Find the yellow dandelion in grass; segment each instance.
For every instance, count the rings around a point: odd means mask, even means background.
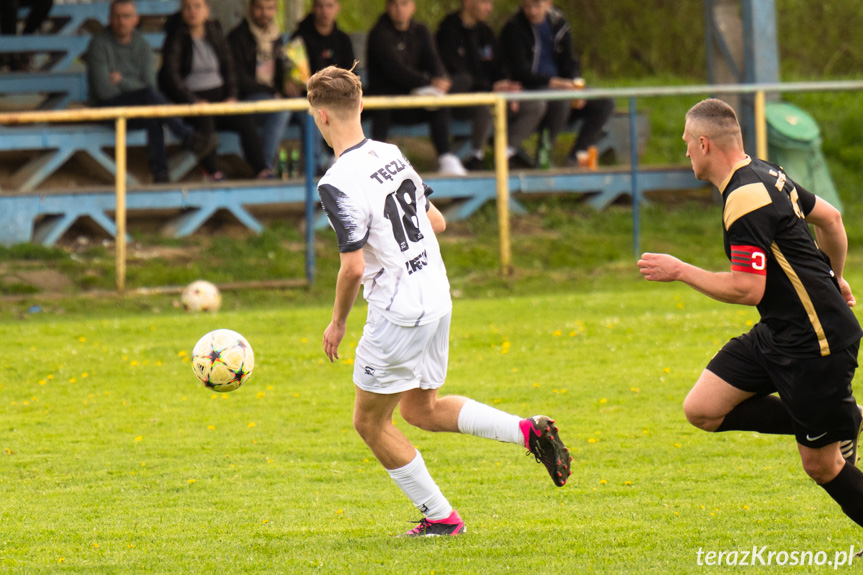
[[[146,462],[142,462],[141,465],[143,467],[147,466],[146,465]]]
[[[308,343],[308,338],[304,337],[302,338],[301,339],[301,343]]]
[[[343,510],[341,509],[339,509],[335,512],[339,515],[342,515],[343,514]]]
[[[40,385],[46,385],[47,383],[47,381],[43,379],[42,379],[38,381],[39,386]]]
[[[268,458],[267,463],[273,463],[274,461],[273,459],[269,459]]]
[[[263,398],[265,397],[265,393],[262,391],[260,392],[258,392],[256,396],[259,399]]]
[[[272,391],[274,388],[275,387],[271,385],[267,385],[265,389],[269,391]]]
[[[100,548],[100,545],[97,543],[93,543],[93,548],[96,549]]]
[[[625,481],[624,484],[626,486],[631,486],[632,484],[632,482],[630,481]]]
[[[7,455],[11,455],[13,453],[11,449],[7,448],[4,448],[4,453]]]
[[[142,441],[143,439],[143,437],[141,436],[137,436],[136,438],[135,436],[135,441],[138,442]]]
[[[557,394],[559,393],[559,390],[555,388],[556,389],[552,389],[552,393]]]
[[[540,384],[536,382],[533,383],[533,388],[539,388],[540,386]]]
[[[642,429],[642,434],[649,434],[649,430],[645,429],[643,431]]]
[[[636,387],[631,387],[630,390],[636,393],[639,393],[641,391],[640,388]]]
[[[247,427],[250,428],[256,427],[256,424],[254,422],[250,422]]]
[[[749,510],[750,509],[748,505],[743,505],[743,509],[745,510]]]
[[[82,342],[86,342],[86,337],[82,336],[78,338],[78,341],[84,343]]]
[[[70,378],[69,381],[70,384],[73,384],[77,382],[76,378]]]
[[[680,309],[684,309],[685,306],[683,302],[678,302],[676,305],[677,308]]]
[[[551,334],[555,337],[558,337],[562,335],[562,331],[560,330],[556,330]]]
[[[292,395],[296,398],[300,397],[300,394],[299,393],[295,393]]]
[[[131,366],[135,366],[139,365],[139,362],[136,360],[132,360],[130,363]]]
[[[180,350],[177,355],[182,358],[183,357],[187,356],[187,352],[184,350]],[[124,358],[125,360],[125,355]]]
[[[65,562],[65,558],[63,557],[62,557],[58,559],[58,563],[61,563]]]
[[[494,398],[496,399],[493,399],[493,403],[495,404],[499,404],[503,401],[502,400],[498,398]]]
[[[674,447],[679,448],[683,446],[680,443],[676,442],[672,445],[674,445]]]
[[[262,522],[262,524],[265,524],[269,522],[269,520],[267,519],[263,519]]]
[[[570,336],[568,337],[574,337],[578,335],[578,332],[576,331],[570,331],[568,335]]]
[[[608,483],[606,479],[601,479],[599,482],[599,484],[604,485]]]
[[[664,369],[663,367],[663,372],[666,373],[670,373],[671,369],[669,367],[665,367]]]
[[[134,548],[135,546],[135,544],[130,542],[131,543],[127,543],[127,548],[130,549]]]
[[[188,479],[188,483],[191,484],[196,483],[196,479],[192,478],[190,479]]]
[[[54,375],[52,374],[50,374],[46,376],[47,381],[48,380],[52,380],[54,379]]]
[[[220,396],[217,394],[213,394],[212,396],[211,394],[211,399],[216,399]]]
[[[597,439],[593,437],[592,437],[588,439],[588,443],[590,443],[592,444],[597,442]]]
[[[82,372],[81,377],[83,379],[88,377],[88,372]]]
[[[209,425],[208,428],[208,430],[214,431],[215,429],[216,428],[212,425]]]
[[[157,360],[155,364],[156,366],[160,366],[162,365],[162,361],[161,360]]]
[[[122,361],[126,361],[128,358],[128,356],[127,355],[123,355],[121,358]],[[183,356],[185,353],[186,352],[183,352]]]
[[[606,404],[608,400],[606,399],[608,398],[601,398],[599,401],[600,404]]]

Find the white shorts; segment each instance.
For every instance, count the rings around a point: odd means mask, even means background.
[[[367,321],[356,351],[353,380],[358,387],[369,392],[383,394],[393,394],[415,389],[438,389],[443,385],[447,374],[449,335],[451,312],[431,323],[415,327],[400,326],[390,322],[376,309],[369,307]]]

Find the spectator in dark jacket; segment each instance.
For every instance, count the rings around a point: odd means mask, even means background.
[[[153,51],[137,28],[139,17],[133,0],[113,0],[110,7],[108,28],[93,36],[89,45],[86,60],[88,84],[91,103],[96,106],[126,106],[163,105],[169,102],[156,88]],[[215,135],[195,132],[190,125],[178,118],[146,118],[129,120],[130,129],[143,128],[147,130],[149,167],[154,183],[169,182],[169,176],[164,138],[164,125],[168,126],[172,133],[180,139],[186,147],[199,156],[213,150],[217,144]]]
[[[209,6],[206,0],[182,0],[180,18],[171,20],[166,24],[166,36],[160,80],[162,89],[171,100],[178,103],[219,102],[236,102],[239,94],[236,74],[232,57],[220,25],[216,22],[209,20]],[[258,178],[272,177],[272,172],[268,167],[254,123],[246,116],[193,116],[188,119],[203,132],[211,133],[217,129],[234,131],[239,134],[245,158]],[[215,151],[202,160],[206,179],[217,181],[224,180],[224,174],[219,170]]]
[[[331,65],[346,69],[352,69],[355,59],[353,46],[350,37],[338,27],[336,19],[340,10],[339,0],[313,0],[311,13],[300,23],[292,38],[301,37],[305,45],[311,74]]]
[[[340,3],[336,0],[313,0],[311,13],[300,23],[292,38],[302,38],[308,57],[310,75],[331,65],[350,70],[354,66],[355,58],[353,46],[350,37],[338,27],[336,19],[340,11]],[[316,128],[312,134],[320,172],[324,172],[335,160],[333,153],[325,144],[319,132]]]
[[[276,12],[276,0],[251,0],[247,16],[228,36],[236,68],[240,99],[246,101],[257,101],[282,98],[284,96],[300,96],[298,92],[286,95],[285,90],[283,61],[281,57],[282,41],[280,30],[275,20]],[[255,115],[264,155],[270,167],[274,165],[278,148],[291,115],[291,111],[281,111]]]
[[[386,0],[386,10],[369,33],[367,47],[368,55],[369,95],[446,94],[452,85],[439,58],[430,33],[427,27],[412,19],[415,9],[414,0]],[[449,131],[450,113],[448,108],[442,107],[434,110],[411,108],[377,110],[373,117],[372,136],[375,140],[386,141],[391,122],[406,124],[429,122],[434,146],[438,155],[439,172],[452,175],[464,175],[466,171],[457,156],[450,151]]]
[[[528,90],[570,90],[575,91],[585,88],[579,61],[574,57],[571,30],[562,13],[552,6],[552,0],[522,0],[521,9],[509,19],[502,30],[500,39],[508,69],[513,79],[520,82]],[[609,99],[582,100],[576,97],[574,102],[569,100],[547,101],[547,111],[541,127],[548,129],[552,145],[560,129],[569,121],[582,120],[583,124],[567,159],[567,164],[586,166],[589,160],[588,148],[596,143],[602,134],[602,129],[613,110],[613,101]]]
[[[493,9],[493,0],[462,0],[461,9],[448,15],[441,23],[436,36],[438,51],[452,81],[451,93],[478,92],[521,92],[521,84],[510,80],[502,61],[502,54],[492,29],[485,23]],[[546,111],[545,103],[541,101],[524,101],[511,104],[508,116],[508,148],[507,152],[511,167],[533,167],[523,154],[516,154],[524,140],[536,130]],[[471,152],[465,164],[468,169],[482,169],[485,149],[493,130],[493,118],[489,106],[453,108],[452,113],[455,118],[472,120]]]

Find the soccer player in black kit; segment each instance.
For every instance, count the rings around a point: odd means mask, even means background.
[[[737,430],[795,435],[805,472],[832,497],[852,520],[863,527],[863,473],[855,467],[862,418],[851,388],[862,330],[850,308],[857,302],[842,274],[847,250],[847,239],[840,213],[827,202],[795,184],[779,166],[745,155],[739,123],[733,109],[721,100],[707,99],[688,110],[683,137],[696,178],[714,183],[722,195],[725,251],[731,262],[730,272],[713,273],[683,262],[667,254],[644,253],[637,264],[647,281],[680,281],[717,301],[756,306],[762,318],[751,331],[729,341],[711,360],[684,401],[684,413],[692,425],[710,432]],[[814,226],[815,240],[810,233],[808,223]]]

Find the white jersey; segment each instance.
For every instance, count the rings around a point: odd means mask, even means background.
[[[435,321],[448,313],[452,306],[447,275],[436,237],[426,213],[429,208],[428,197],[431,192],[398,148],[390,144],[367,139],[344,151],[319,182],[318,189],[324,210],[337,236],[340,253],[364,250],[363,295],[370,305],[381,312],[388,321],[400,326],[419,326]]]

